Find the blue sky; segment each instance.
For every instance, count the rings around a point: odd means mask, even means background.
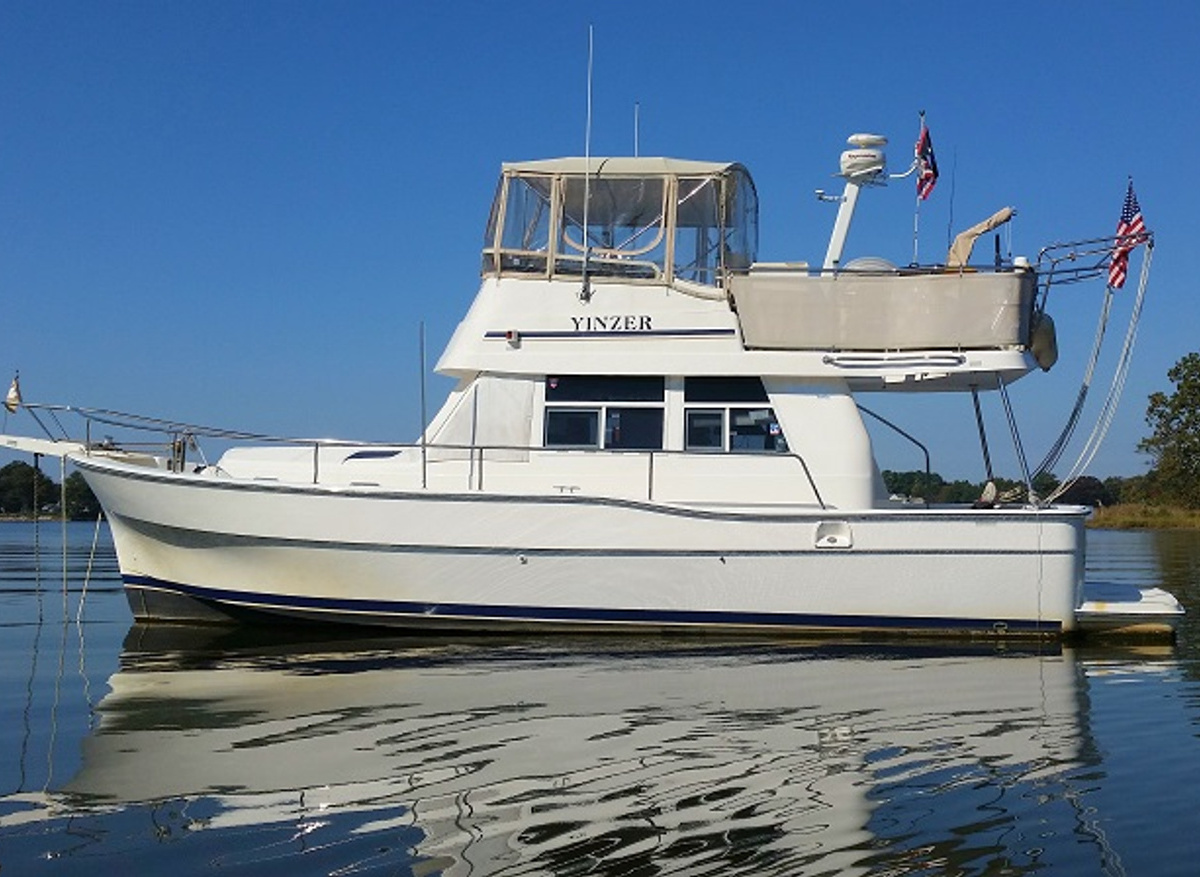
[[[834,212],[811,193],[828,187],[847,134],[866,130],[890,136],[893,171],[908,164],[920,109],[927,112],[943,176],[921,215],[921,256],[941,260],[951,232],[1013,205],[1012,252],[1033,257],[1047,243],[1112,233],[1129,175],[1158,242],[1137,356],[1112,434],[1090,471],[1102,475],[1144,472],[1148,460],[1135,452],[1150,391],[1167,388],[1166,370],[1183,354],[1200,348],[1200,312],[1188,262],[1199,231],[1190,158],[1197,142],[1200,8],[1192,3],[855,3],[837,3],[493,2],[44,2],[5,0],[0,13],[0,376],[20,368],[26,400],[109,407],[210,424],[295,435],[407,440],[419,432],[417,326],[424,320],[432,364],[475,292],[483,226],[500,162],[583,152],[588,25],[595,26],[593,155],[632,152],[634,104],[640,105],[640,153],[744,162],[756,179],[761,205],[760,258],[821,260]],[[1058,324],[1062,361],[1049,375],[1031,375],[1012,389],[1029,457],[1040,459],[1074,400],[1104,287],[1097,283],[1056,292],[1050,309]],[[932,445],[934,469],[956,477],[982,477],[969,399],[867,400]],[[908,179],[864,197],[846,252],[908,262],[912,251],[912,183]],[[987,400],[997,467],[1015,475],[998,401]],[[880,443],[885,468],[917,468],[912,453]],[[1110,347],[1117,348],[1133,283],[1121,298]],[[448,384],[432,381],[435,400]]]

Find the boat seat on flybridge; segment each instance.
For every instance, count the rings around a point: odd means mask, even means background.
[[[983,221],[958,234],[952,244],[948,253],[946,263],[947,268],[965,268],[969,262],[975,242],[981,235],[996,228],[1010,220],[1015,214],[1015,210],[1010,207],[1004,207]]]

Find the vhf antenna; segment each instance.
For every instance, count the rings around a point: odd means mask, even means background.
[[[585,179],[582,234],[583,252],[582,284],[579,296],[581,301],[588,302],[592,295],[588,273],[590,252],[589,217],[590,193],[590,148],[592,121],[593,43],[593,26],[589,24],[588,33],[588,48],[586,94],[585,149]]]
[[[633,153],[634,157],[639,157],[639,128],[640,106],[640,102],[635,102],[634,107],[633,129],[634,141],[634,148]]]

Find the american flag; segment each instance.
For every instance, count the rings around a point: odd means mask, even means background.
[[[1116,232],[1116,245],[1111,257],[1108,275],[1108,285],[1114,289],[1120,289],[1124,284],[1127,276],[1129,255],[1133,248],[1146,240],[1146,231],[1139,205],[1130,180]]]
[[[938,169],[929,131],[924,122],[924,115],[922,114],[920,135],[915,147],[915,153],[919,174],[917,180],[917,195],[920,200],[926,200],[931,193],[938,178]]]

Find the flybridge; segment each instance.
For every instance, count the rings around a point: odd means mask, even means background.
[[[990,385],[1000,375],[1010,382],[1035,367],[1034,334],[1051,335],[1053,326],[1039,312],[1037,274],[1026,260],[969,267],[969,241],[942,265],[898,267],[880,258],[841,260],[859,190],[887,179],[883,137],[855,135],[839,164],[846,187],[840,201],[823,268],[803,262],[758,262],[758,200],[751,176],[743,165],[662,158],[567,158],[504,165],[486,229],[483,254],[484,283],[475,306],[440,363],[449,371],[590,369],[618,373],[633,367],[626,347],[589,345],[587,363],[576,361],[562,341],[651,335],[668,346],[655,351],[683,357],[674,366],[705,373],[760,368],[798,377],[846,377],[847,356],[856,364],[850,377],[857,388],[870,388],[886,378],[889,389],[910,377],[924,385]],[[752,365],[742,358],[749,350],[773,355]],[[507,347],[486,346],[500,337],[509,341]],[[666,291],[664,296],[646,295],[652,288]]]
[[[570,158],[505,165],[485,234],[483,272],[485,276],[597,277],[636,283],[682,283],[719,287],[730,272],[747,268],[757,257],[757,195],[749,174],[742,165],[659,158]]]

